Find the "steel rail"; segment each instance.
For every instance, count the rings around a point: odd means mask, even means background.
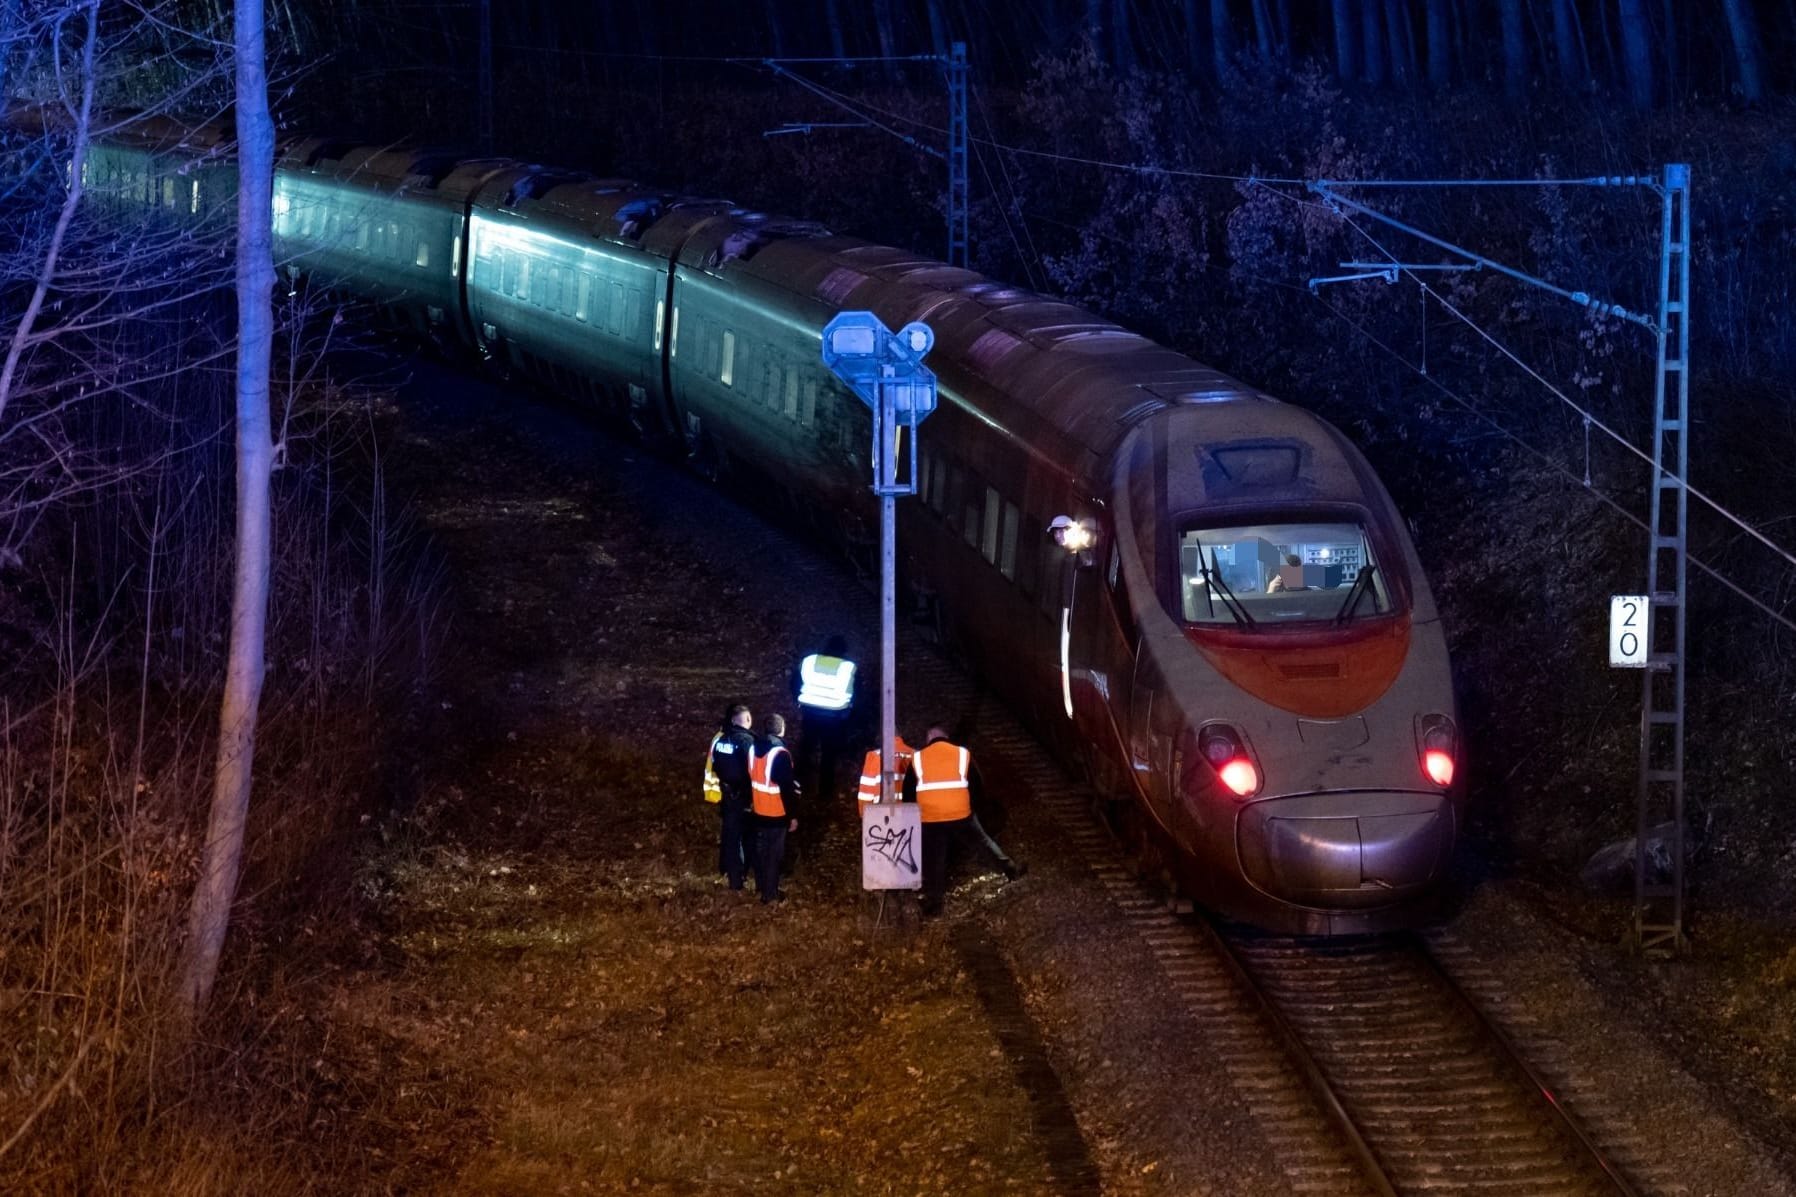
[[[1506,1060],[1538,1093],[1559,1124],[1584,1150],[1622,1197],[1643,1197],[1641,1192],[1601,1147],[1579,1119],[1559,1097],[1553,1085],[1532,1066],[1510,1036],[1502,1030],[1454,978],[1420,936],[1410,935],[1409,939],[1422,958],[1427,962],[1462,1009],[1469,1014],[1482,1032],[1500,1048]]]
[[[1308,1088],[1348,1147],[1350,1153],[1361,1166],[1366,1178],[1381,1197],[1400,1197],[1387,1167],[1349,1112],[1319,1063],[1273,999],[1257,981],[1209,917],[1197,916],[1192,922],[1242,988],[1253,1000],[1266,1020],[1273,1028],[1285,1051]]]

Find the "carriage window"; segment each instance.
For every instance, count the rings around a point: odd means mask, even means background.
[[[1033,596],[1037,593],[1040,547],[1045,535],[1039,522],[1033,516],[1023,516],[1016,544],[1017,552],[1014,577],[1025,596]]]
[[[574,314],[576,319],[585,322],[588,318],[589,303],[593,280],[589,274],[581,273],[578,280]]]
[[[1019,511],[1013,503],[1005,502],[1003,506],[1002,529],[999,546],[998,564],[1000,571],[1005,578],[1014,580],[1016,576],[1017,551],[1019,524]]]
[[[1254,627],[1287,623],[1344,623],[1390,612],[1393,597],[1361,524],[1332,522],[1272,524],[1186,530],[1180,538],[1180,603],[1182,618],[1190,624]]]
[[[723,385],[728,387],[733,385],[735,350],[735,338],[733,332],[725,331],[723,335],[722,346],[722,363],[720,369],[720,379]]]
[[[988,562],[995,564],[997,560],[1002,500],[994,488],[986,487],[982,526],[983,537],[981,548],[982,554]]]
[[[625,294],[622,285],[614,282],[611,286],[611,302],[608,320],[608,327],[610,332],[615,335],[622,335],[624,324]]]
[[[814,426],[818,395],[818,384],[815,380],[804,383],[803,404],[800,421],[803,426],[808,427]]]
[[[789,418],[796,420],[799,414],[799,381],[796,369],[785,374],[784,414]],[[776,381],[781,377],[777,368],[775,374]]]
[[[429,243],[421,239],[417,244],[415,256],[415,265],[420,268],[427,268],[430,263]]]
[[[962,532],[966,543],[970,546],[978,547],[980,543],[980,517],[983,507],[981,496],[981,484],[976,475],[969,472],[964,477],[963,500],[963,521]]]

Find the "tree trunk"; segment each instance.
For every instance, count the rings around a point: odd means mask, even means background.
[[[1086,0],[1083,18],[1081,22],[1081,30],[1085,37],[1089,39],[1095,53],[1100,57],[1107,57],[1104,36],[1104,0]]]
[[[1233,30],[1226,0],[1210,0],[1210,21],[1212,54],[1217,77],[1222,79],[1231,67],[1235,51]]]
[[[1112,0],[1112,64],[1120,75],[1134,70],[1134,49],[1129,7],[1129,0]]]
[[[1389,42],[1389,57],[1393,83],[1403,87],[1409,86],[1415,76],[1413,38],[1408,27],[1408,18],[1404,0],[1384,0],[1387,34]]]
[[[1451,22],[1451,8],[1448,0],[1428,0],[1426,17],[1428,69],[1430,85],[1437,90],[1445,90],[1450,86],[1452,77]]]
[[[1271,61],[1274,57],[1274,38],[1272,16],[1266,0],[1254,0],[1251,6],[1258,54],[1262,61]]]
[[[892,0],[873,0],[872,6],[878,46],[878,52],[882,57],[891,58],[896,54],[894,19]],[[887,73],[892,74],[896,68],[891,64],[887,64]]]
[[[251,787],[259,703],[262,688],[271,554],[270,483],[272,456],[269,381],[273,331],[272,184],[275,132],[269,109],[265,71],[263,0],[235,0],[234,33],[235,93],[239,167],[236,243],[236,284],[238,305],[236,566],[230,638],[210,816],[191,913],[179,1002],[191,1029],[211,997],[237,887]]]
[[[1525,30],[1521,0],[1502,0],[1500,12],[1502,40],[1504,90],[1507,97],[1513,100],[1525,95],[1528,83],[1528,67]]]
[[[776,0],[767,0],[765,7],[765,21],[769,32],[773,57],[786,57],[786,43],[784,35],[784,24],[780,15],[780,6]]]
[[[938,56],[947,56],[949,49],[947,31],[940,0],[926,0],[926,12],[930,32],[932,52]],[[778,7],[777,0],[769,0],[770,10]]]
[[[1193,77],[1201,76],[1210,60],[1207,38],[1207,28],[1199,14],[1199,0],[1181,0],[1185,24],[1189,70]]]
[[[1723,0],[1725,12],[1734,49],[1741,97],[1750,103],[1758,103],[1763,97],[1763,90],[1759,41],[1755,18],[1747,0]]]
[[[825,14],[830,40],[830,54],[838,58],[845,57],[847,52],[839,5],[840,0],[825,0]]]
[[[1333,20],[1337,60],[1337,77],[1345,83],[1357,78],[1358,71],[1357,52],[1357,24],[1352,8],[1352,0],[1333,0]]]
[[[1384,55],[1384,39],[1381,25],[1379,0],[1361,0],[1360,8],[1362,33],[1361,44],[1364,61],[1364,78],[1366,82],[1375,86],[1384,84],[1386,77],[1386,67]]]
[[[1573,11],[1573,0],[1553,0],[1553,33],[1556,63],[1560,80],[1566,86],[1572,88],[1579,87],[1587,76],[1588,72],[1581,55],[1575,29],[1575,15]]]
[[[1617,6],[1623,49],[1624,67],[1626,74],[1630,99],[1635,108],[1644,110],[1652,108],[1655,93],[1653,60],[1650,33],[1644,8],[1644,0],[1619,0]]]

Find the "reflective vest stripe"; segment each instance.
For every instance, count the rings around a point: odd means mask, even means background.
[[[917,792],[922,821],[931,822],[958,820],[971,816],[970,789],[970,751],[939,739],[916,754],[914,764],[917,775]]]
[[[852,704],[855,663],[844,658],[814,654],[804,658],[800,666],[800,689],[798,700],[800,704],[826,710],[845,710]]]
[[[788,751],[782,746],[776,746],[765,755],[755,755],[751,758],[750,777],[752,793],[752,807],[755,814],[765,817],[776,818],[786,817],[786,811],[779,786],[772,778],[773,763],[779,753]]]
[[[866,755],[857,790],[857,799],[863,803],[876,803],[880,797],[880,750],[872,749]],[[902,788],[903,776],[909,768],[913,753],[907,744],[899,737],[894,753],[893,790],[895,796]]]
[[[722,794],[721,783],[714,769],[714,752],[722,736],[722,732],[714,734],[707,751],[702,783],[703,794],[706,802],[715,803],[721,801]]]

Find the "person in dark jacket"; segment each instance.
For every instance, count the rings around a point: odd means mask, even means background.
[[[755,838],[756,880],[761,902],[765,904],[785,900],[779,882],[787,835],[799,828],[796,813],[800,790],[796,779],[792,756],[783,739],[786,728],[782,715],[770,714],[764,722],[764,734],[756,746],[750,770],[750,784]]]
[[[800,776],[807,778],[820,807],[812,814],[820,814],[834,803],[839,760],[855,713],[857,664],[848,657],[847,640],[838,634],[827,637],[820,652],[805,656],[790,674],[791,691],[802,715],[798,748]]]
[[[746,705],[731,706],[719,737],[710,750],[712,767],[723,792],[719,804],[721,820],[719,871],[727,876],[730,890],[740,891],[744,889],[746,871],[755,859],[750,772],[756,744],[752,731],[752,714]]]

